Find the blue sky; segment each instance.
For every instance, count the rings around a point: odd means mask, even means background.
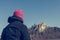
[[[5,26],[9,24],[8,23],[7,20],[9,16],[12,16],[14,11],[17,9],[22,9],[24,12],[24,25],[25,23],[28,27],[32,27],[30,26],[33,25],[35,23],[40,24],[38,23],[44,22],[49,26],[55,26],[60,27],[60,0],[0,0],[0,35],[2,31]]]

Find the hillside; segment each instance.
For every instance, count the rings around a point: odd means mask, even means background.
[[[44,40],[47,39],[45,40],[49,39],[47,40],[52,39],[50,40],[55,39],[60,39],[60,28],[56,27],[49,27],[46,25],[44,24],[46,23],[42,23],[37,25],[35,23],[33,27],[32,25],[32,27],[29,32],[30,32],[30,34],[31,40]]]

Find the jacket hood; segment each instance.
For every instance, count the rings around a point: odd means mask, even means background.
[[[18,21],[22,23],[23,23],[23,19],[20,18],[16,16],[12,16],[8,18],[8,23],[12,23],[13,22]]]

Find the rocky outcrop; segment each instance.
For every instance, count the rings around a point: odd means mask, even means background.
[[[50,40],[55,39],[60,39],[60,28],[56,27],[49,27],[44,24],[46,23],[41,23],[43,24],[41,24],[36,25],[35,23],[34,28],[33,26],[30,30],[30,34],[31,40],[45,40],[50,39],[48,40],[52,39]]]

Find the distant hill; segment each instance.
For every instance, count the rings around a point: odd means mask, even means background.
[[[44,40],[47,39],[45,40],[50,39],[60,39],[60,28],[56,27],[49,27],[44,23],[42,23],[37,25],[35,24],[31,27],[29,31],[30,33],[31,40]]]

